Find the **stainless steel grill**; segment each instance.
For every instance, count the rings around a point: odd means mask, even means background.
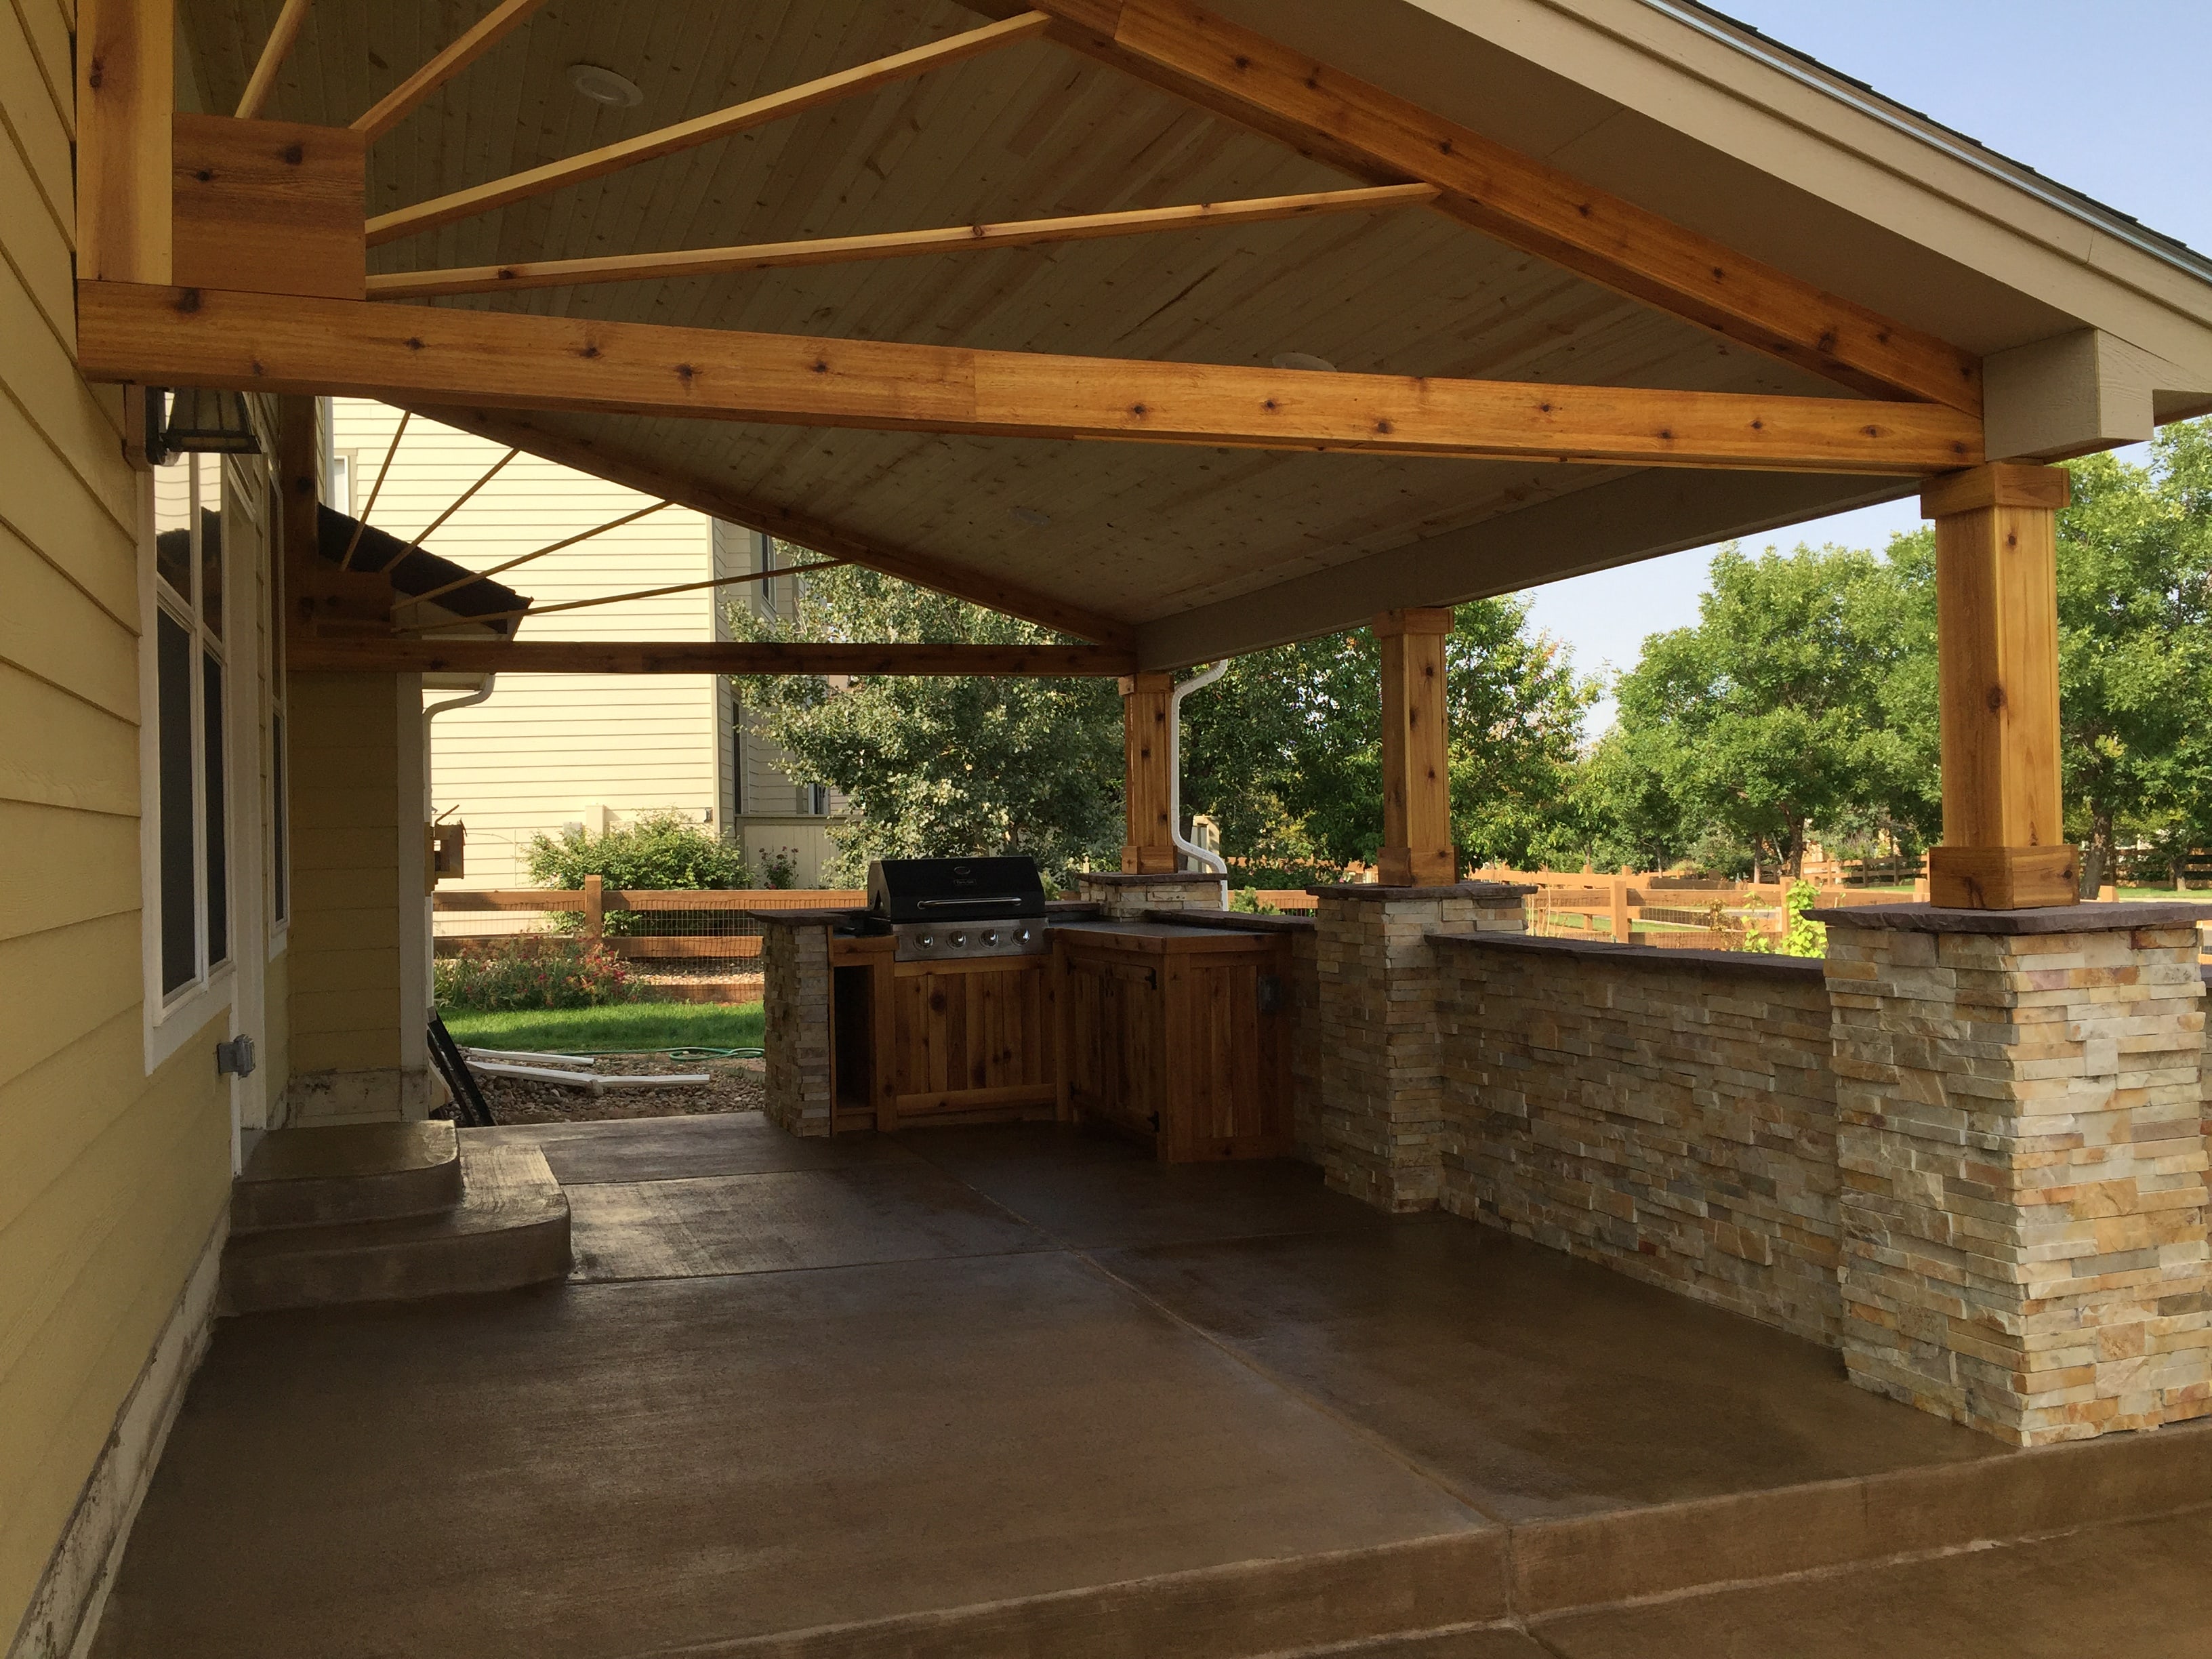
[[[1045,894],[1036,861],[1027,857],[879,860],[871,864],[867,884],[867,930],[896,936],[895,959],[904,961],[1041,954],[1048,951]]]

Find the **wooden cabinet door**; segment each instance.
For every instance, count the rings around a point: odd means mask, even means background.
[[[1285,1059],[1290,1033],[1283,1026],[1277,954],[1271,947],[1246,953],[1196,952],[1171,957],[1167,990],[1168,1073],[1173,1095],[1164,1157],[1178,1162],[1284,1156],[1291,1150]]]
[[[1151,1139],[1161,1133],[1166,1103],[1162,1083],[1165,1040],[1158,959],[1079,947],[1067,947],[1064,955],[1062,1059],[1068,1107],[1075,1114]]]
[[[1055,1098],[1052,1022],[1048,1017],[1048,957],[898,963],[894,972],[896,1110],[898,1118],[1051,1106]]]

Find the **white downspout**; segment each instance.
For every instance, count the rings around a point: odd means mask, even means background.
[[[422,709],[422,797],[426,813],[431,809],[433,780],[432,720],[440,714],[486,702],[495,689],[495,675],[485,674],[474,691],[429,705]],[[425,951],[429,958],[423,980],[429,1004],[423,1015],[426,1025],[429,1012],[434,1009],[434,919],[432,897],[426,895],[423,900],[426,914],[423,934]]]
[[[1181,832],[1181,762],[1180,742],[1181,706],[1187,695],[1216,682],[1226,672],[1229,664],[1226,659],[1176,685],[1171,692],[1169,722],[1170,823],[1171,841],[1180,852],[1193,858],[1218,876],[1227,877],[1225,859],[1185,839]]]

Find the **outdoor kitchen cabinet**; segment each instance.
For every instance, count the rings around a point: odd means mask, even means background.
[[[1288,1073],[1289,1013],[1284,989],[1288,943],[1279,935],[1147,922],[1097,922],[1055,927],[1053,937],[1059,975],[1060,1101],[1066,1115],[1103,1125],[1146,1143],[1166,1163],[1288,1156],[1292,1144]]]

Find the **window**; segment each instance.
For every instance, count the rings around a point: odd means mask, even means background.
[[[154,630],[157,763],[154,793],[159,921],[159,993],[164,1006],[208,980],[231,957],[226,720],[229,693],[225,608],[228,596],[222,530],[222,458],[193,454],[157,471],[155,479]]]
[[[334,451],[330,459],[329,488],[328,501],[348,516],[356,516],[353,490],[356,451]]]

